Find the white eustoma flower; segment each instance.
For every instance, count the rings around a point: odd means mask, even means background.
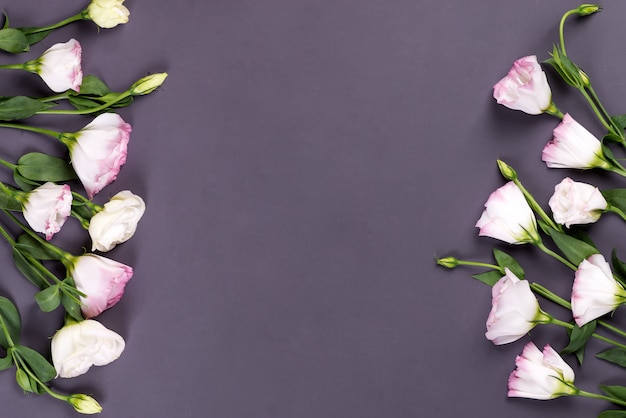
[[[524,348],[522,353],[516,357],[516,368],[510,375],[508,381],[508,396],[542,400],[547,400],[577,393],[577,389],[574,385],[575,374],[571,367],[547,344],[542,352],[530,341]]]
[[[124,5],[123,7],[124,0],[92,0],[86,9],[86,17],[90,19],[100,27],[103,28],[112,28],[120,24],[124,24],[128,22],[130,13],[128,9]]]
[[[539,239],[535,217],[522,192],[516,184],[511,181],[493,192],[485,204],[485,209],[475,226],[480,228],[479,235],[492,237],[513,244],[518,244],[532,242],[537,242]]]
[[[568,227],[575,224],[586,224],[596,222],[607,208],[607,202],[597,187],[581,182],[576,182],[567,177],[555,186],[555,191],[549,201],[549,205],[553,213],[553,217],[556,222],[560,224]]]
[[[618,306],[626,301],[626,291],[614,278],[609,264],[601,254],[594,254],[581,262],[575,274],[575,279],[573,285],[571,299],[572,312],[577,325],[580,327],[593,320],[616,309]]]
[[[103,209],[91,218],[89,226],[89,234],[92,240],[92,250],[96,250],[104,252],[109,251],[118,244],[125,242],[133,236],[136,230],[139,221],[143,215],[145,210],[145,204],[142,198],[127,190],[118,193],[110,199],[110,201],[104,204]]]
[[[553,131],[553,140],[548,143],[544,148],[542,154],[542,159],[549,168],[565,168],[584,169],[597,168],[610,169],[611,165],[606,159],[602,150],[602,144],[598,139],[568,114],[565,114],[562,121]]]
[[[528,281],[518,279],[510,270],[505,269],[506,274],[492,287],[492,307],[486,323],[487,331],[485,337],[497,345],[506,344],[517,340],[525,335],[539,323],[547,323],[551,318],[540,309],[538,302],[529,285]]]
[[[55,333],[51,342],[51,353],[54,366],[59,376],[63,378],[69,378],[78,376],[87,372],[91,366],[100,366],[108,364],[120,357],[125,347],[125,341],[120,335],[108,329],[95,320],[88,319],[83,321],[69,323]]]
[[[23,210],[23,216],[32,229],[37,232],[44,233],[47,240],[51,239],[55,233],[59,232],[71,212],[72,196],[69,185],[58,185],[51,182],[47,182],[42,185],[29,192],[18,194],[18,200],[22,202]]]
[[[71,39],[65,43],[57,43],[44,52],[39,58],[28,62],[24,64],[24,69],[38,74],[53,92],[63,92],[71,89],[78,92],[82,83],[83,75],[81,62],[82,50],[80,43],[76,39]]]
[[[536,56],[532,55],[516,60],[507,75],[498,82],[494,87],[493,97],[501,104],[513,110],[520,110],[526,113],[535,115],[542,113],[549,108],[552,102],[552,94],[548,84],[546,75],[537,61]]]

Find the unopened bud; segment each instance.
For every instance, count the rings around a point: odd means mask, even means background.
[[[517,178],[517,174],[515,170],[510,166],[508,164],[501,160],[497,160],[498,167],[501,173],[505,179],[510,180],[516,180]]]
[[[458,259],[457,259],[453,257],[447,257],[443,258],[437,259],[437,264],[450,269],[457,267],[459,264]]]
[[[96,414],[101,412],[102,408],[100,404],[93,398],[87,395],[81,394],[74,394],[67,397],[67,402],[71,404],[77,412],[84,414]]]
[[[580,16],[587,16],[597,12],[601,11],[602,9],[601,5],[597,4],[582,4],[576,9],[576,13]]]
[[[156,89],[163,84],[168,75],[167,73],[157,73],[142,78],[135,82],[130,88],[130,92],[133,96],[138,95],[143,95],[148,94],[152,92]]]

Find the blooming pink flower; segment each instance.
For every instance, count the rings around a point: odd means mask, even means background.
[[[529,114],[540,114],[550,107],[552,94],[546,76],[537,60],[536,56],[532,55],[518,59],[513,65],[508,74],[495,85],[493,95],[497,102],[513,110],[520,110]]]
[[[505,269],[506,274],[492,287],[492,308],[487,320],[486,327],[487,327],[486,338],[492,341],[497,345],[506,344],[517,340],[526,334],[539,323],[549,321],[549,316],[541,311],[537,300],[530,288],[528,281],[518,279],[510,270]]]
[[[581,169],[598,168],[609,169],[611,165],[603,154],[601,142],[592,134],[572,118],[569,114],[565,114],[562,121],[553,131],[553,140],[548,143],[544,148],[542,154],[542,160],[551,168],[572,168]]]
[[[20,194],[19,200],[23,201],[23,213],[24,217],[33,230],[45,234],[47,240],[51,239],[53,235],[59,231],[71,212],[72,195],[69,185],[58,185],[48,182],[27,193]]]
[[[516,357],[516,368],[510,375],[508,381],[508,396],[544,400],[552,399],[562,396],[574,394],[578,391],[574,385],[575,374],[572,368],[547,344],[542,352],[530,341],[524,348],[522,354]]]
[[[30,71],[37,72],[50,89],[56,92],[63,92],[69,89],[79,92],[82,82],[83,74],[81,64],[82,49],[80,44],[76,39],[71,39],[65,43],[57,43],[44,52],[38,59],[31,61],[25,64],[25,68]]]
[[[552,210],[554,219],[558,223],[568,227],[574,224],[586,224],[596,222],[607,207],[607,203],[598,188],[588,184],[574,181],[567,177],[555,186],[555,192],[549,201],[549,205]]]
[[[117,113],[105,113],[98,116],[81,130],[72,134],[63,134],[62,139],[69,149],[72,164],[90,199],[104,187],[116,179],[121,167],[125,163],[127,155],[127,147],[132,129],[130,124],[126,123]]]
[[[77,289],[87,296],[81,298],[81,309],[86,318],[92,318],[116,304],[123,296],[126,284],[132,278],[133,272],[132,268],[116,261],[94,254],[87,254],[77,257],[68,272],[74,280]]]
[[[572,312],[577,325],[580,327],[593,320],[616,309],[622,303],[626,301],[626,291],[614,278],[609,265],[601,254],[594,254],[581,262],[575,274],[575,279],[573,285],[571,299]]]
[[[485,204],[485,209],[480,218],[476,223],[476,227],[480,228],[479,235],[492,237],[513,244],[518,244],[530,242],[535,242],[539,239],[535,217],[522,192],[514,182],[509,182],[493,192]]]

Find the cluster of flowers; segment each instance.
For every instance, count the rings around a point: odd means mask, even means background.
[[[500,159],[497,167],[508,182],[491,194],[476,225],[480,236],[487,236],[511,244],[531,244],[573,270],[573,285],[569,300],[559,296],[542,285],[525,280],[523,268],[509,254],[494,248],[495,264],[445,257],[437,260],[438,264],[451,269],[461,265],[484,267],[490,269],[473,277],[492,287],[492,307],[486,322],[486,338],[498,346],[519,340],[538,324],[554,324],[568,329],[569,345],[561,350],[562,354],[574,354],[582,365],[586,342],[594,337],[612,346],[596,356],[602,359],[626,368],[626,344],[595,332],[598,326],[624,339],[626,332],[611,324],[605,316],[626,302],[626,265],[614,252],[609,264],[586,233],[575,226],[596,223],[604,213],[613,212],[626,220],[626,189],[601,190],[590,184],[575,181],[567,177],[557,184],[548,203],[551,215],[547,213],[522,184],[516,171]],[[553,132],[553,139],[543,148],[542,159],[549,168],[582,169],[604,169],[626,177],[626,170],[613,155],[609,144],[626,145],[626,116],[610,116],[593,89],[589,76],[567,56],[563,36],[563,26],[570,15],[586,16],[600,11],[600,5],[584,4],[565,13],[560,21],[560,45],[554,48],[547,62],[566,83],[580,91],[607,132],[603,138],[599,139],[555,105],[547,78],[535,56],[527,56],[516,61],[507,75],[494,86],[494,97],[500,105],[534,115],[546,113],[562,119]],[[584,391],[574,384],[575,372],[549,344],[541,351],[533,342],[529,342],[515,361],[516,368],[510,375],[508,382],[508,396],[545,400],[570,395],[576,395],[606,400],[624,409],[604,411],[599,417],[626,417],[626,386],[598,386],[603,394]],[[571,320],[563,321],[544,311],[540,306],[537,295],[571,311]],[[548,249],[542,237],[545,233],[559,250]]]
[[[0,209],[9,222],[14,222],[24,233],[16,239],[1,225],[0,233],[12,247],[15,264],[23,275],[39,289],[34,299],[42,310],[48,313],[62,306],[66,313],[64,325],[51,338],[51,362],[39,353],[20,344],[21,323],[17,308],[6,297],[0,297],[0,345],[7,353],[0,360],[0,370],[16,367],[16,381],[24,391],[48,395],[69,403],[76,411],[86,414],[98,413],[103,409],[93,397],[83,394],[63,395],[53,390],[47,383],[56,377],[68,378],[81,375],[93,366],[105,365],[117,359],[125,348],[125,341],[120,335],[93,319],[117,303],[123,297],[125,286],[134,274],[131,267],[96,253],[107,252],[132,237],[145,210],[144,199],[127,190],[117,193],[104,205],[95,204],[91,198],[116,179],[127,158],[127,148],[132,128],[112,109],[129,105],[134,97],[151,93],[163,83],[168,74],[158,73],[141,78],[123,92],[113,92],[97,77],[82,74],[82,46],[76,39],[53,45],[37,58],[21,64],[0,65],[0,69],[22,70],[37,74],[56,95],[39,99],[23,96],[0,98],[0,127],[25,130],[50,136],[63,144],[68,150],[69,160],[35,152],[24,155],[16,163],[0,160],[0,166],[11,170],[16,186],[0,182]],[[121,0],[91,0],[84,10],[51,26],[39,27],[10,28],[7,23],[0,31],[0,49],[9,53],[24,53],[54,30],[76,21],[89,20],[101,28],[111,28],[128,22],[129,12]],[[75,217],[89,233],[92,253],[74,255],[50,243],[69,217]],[[85,127],[76,132],[59,132],[12,121],[25,119],[36,114],[97,115]],[[65,277],[61,279],[46,265],[51,262],[60,262],[65,268]],[[69,186],[78,179],[86,193],[85,197]],[[22,212],[24,223],[13,212]]]

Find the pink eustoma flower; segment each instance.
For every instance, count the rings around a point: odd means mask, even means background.
[[[510,375],[508,381],[508,397],[519,397],[542,400],[547,400],[577,393],[577,389],[574,385],[575,374],[571,367],[547,344],[544,348],[542,353],[533,342],[529,342],[524,348],[522,353],[516,357],[516,368]]]
[[[87,296],[81,298],[81,309],[86,318],[92,318],[97,316],[102,312],[116,304],[123,296],[126,284],[132,278],[133,272],[132,268],[116,261],[94,254],[87,254],[76,257],[68,272],[73,279],[78,290]]]
[[[542,159],[549,168],[563,168],[586,169],[595,168],[610,169],[611,165],[603,154],[601,142],[592,134],[568,114],[565,114],[562,121],[553,131],[553,140],[548,143],[544,148],[542,154]]]
[[[485,209],[475,226],[480,228],[479,236],[487,236],[504,241],[511,244],[519,244],[531,242],[537,242],[539,239],[535,217],[522,192],[516,184],[511,181],[493,192],[485,204]]]
[[[552,105],[552,94],[546,76],[537,60],[536,56],[532,55],[518,59],[513,65],[508,74],[495,85],[493,95],[497,102],[513,110],[520,110],[526,113],[535,115],[542,113]]]
[[[525,335],[539,323],[549,322],[550,317],[541,310],[537,300],[530,288],[528,281],[519,279],[510,270],[505,269],[506,274],[492,287],[492,307],[486,323],[487,331],[485,337],[497,345],[506,344],[517,340]]]
[[[72,195],[69,185],[57,185],[51,182],[47,182],[28,193],[18,193],[18,200],[22,202],[24,218],[33,230],[45,234],[47,240],[51,239],[55,233],[59,232],[71,212]]]
[[[594,254],[581,262],[576,272],[572,290],[571,300],[572,312],[577,325],[580,327],[614,310],[621,304],[626,302],[626,291],[614,278],[609,265],[601,254]]]
[[[63,134],[61,139],[68,147],[72,164],[90,199],[103,188],[116,179],[121,167],[125,163],[127,155],[127,148],[132,129],[131,125],[125,122],[117,113],[105,113],[100,115],[78,132],[70,134]]]
[[[576,182],[567,177],[555,186],[555,191],[549,201],[549,205],[553,213],[553,217],[556,222],[562,225],[569,227],[575,224],[587,224],[596,222],[607,208],[607,203],[598,188],[586,183]]]
[[[83,77],[81,62],[82,49],[80,43],[74,39],[70,39],[68,42],[55,44],[47,50],[37,59],[28,62],[23,66],[27,70],[38,74],[53,92],[63,92],[70,89],[78,92],[81,86]]]

